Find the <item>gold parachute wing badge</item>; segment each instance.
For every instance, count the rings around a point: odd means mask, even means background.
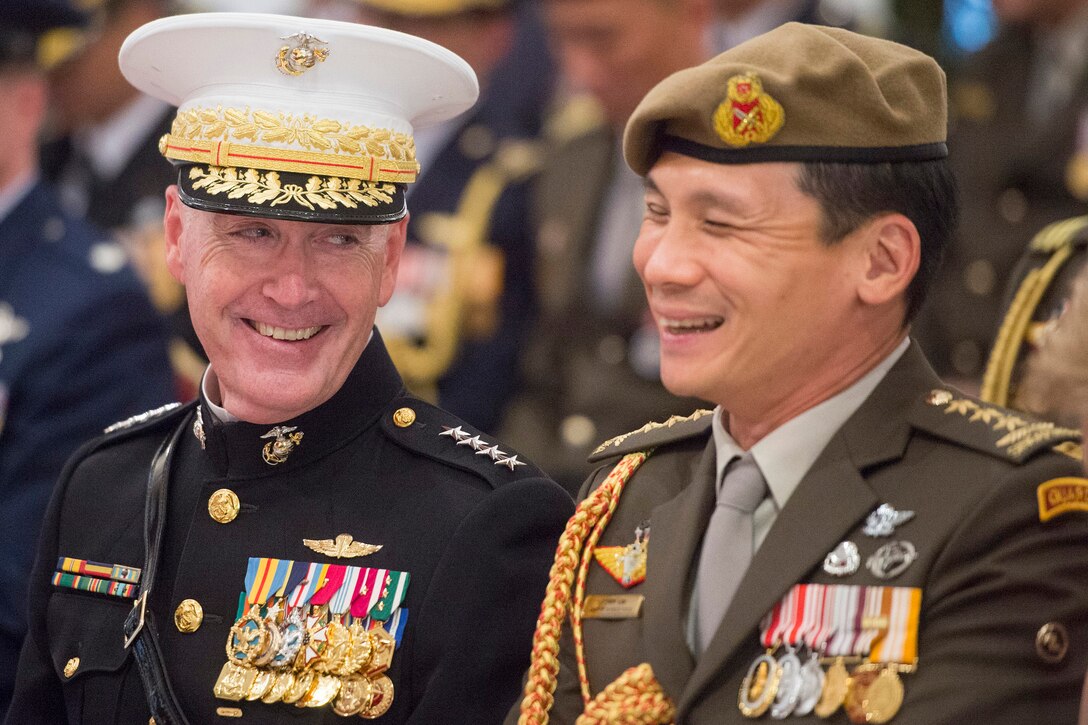
[[[349,534],[340,534],[335,537],[335,541],[331,539],[318,540],[310,539],[304,539],[303,544],[308,548],[318,553],[334,558],[354,558],[367,556],[380,550],[383,545],[374,545],[352,540],[354,538]]]

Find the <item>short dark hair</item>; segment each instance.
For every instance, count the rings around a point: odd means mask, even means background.
[[[939,160],[877,163],[803,162],[798,179],[799,189],[819,202],[822,211],[821,234],[826,244],[836,243],[880,213],[901,213],[914,223],[921,238],[921,260],[919,269],[908,289],[905,323],[913,319],[938,271],[958,219],[958,195],[955,180],[945,158]]]

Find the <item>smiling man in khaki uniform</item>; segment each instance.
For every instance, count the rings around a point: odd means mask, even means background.
[[[981,403],[941,384],[908,334],[954,223],[956,202],[946,163],[945,77],[933,59],[904,46],[835,29],[789,24],[665,80],[647,95],[626,128],[625,159],[646,181],[646,211],[633,256],[660,334],[662,380],[672,392],[714,401],[718,407],[620,436],[602,445],[594,456],[602,465],[582,490],[583,501],[561,540],[537,630],[523,701],[508,719],[522,722],[739,723],[751,718],[883,723],[1071,723],[1088,654],[1088,526],[1078,433]]]

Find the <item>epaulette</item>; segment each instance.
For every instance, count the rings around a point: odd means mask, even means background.
[[[171,418],[183,408],[190,408],[192,404],[183,406],[181,403],[173,402],[128,418],[110,425],[103,430],[103,436],[110,436],[119,432],[134,432],[152,427]]]
[[[1062,274],[1073,256],[1088,243],[1088,215],[1059,221],[1049,225],[1036,234],[1030,243],[1026,257],[1021,262],[1022,272],[1014,294],[1008,305],[986,365],[980,395],[983,400],[1000,405],[1015,405],[1014,390],[1020,365],[1026,352],[1035,344],[1040,329],[1045,328],[1047,310],[1044,300],[1060,294]]]
[[[687,416],[674,415],[662,422],[650,422],[638,429],[615,437],[599,445],[588,458],[589,462],[596,462],[609,457],[649,449],[704,433],[711,424],[713,411],[708,409],[700,409]]]
[[[398,444],[427,457],[478,475],[494,487],[519,479],[530,477],[547,477],[540,469],[514,452],[453,415],[420,399],[404,397],[394,400],[382,415],[381,424],[383,431]]]
[[[1073,457],[1081,442],[1081,435],[1079,431],[1036,419],[1026,414],[1000,407],[949,390],[939,389],[927,393],[910,413],[911,424],[929,433],[1018,464],[1026,461],[1044,450],[1052,449]]]

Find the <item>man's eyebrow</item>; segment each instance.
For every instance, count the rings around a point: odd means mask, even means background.
[[[686,197],[686,201],[701,207],[712,207],[721,209],[725,211],[740,214],[742,210],[737,200],[728,194],[720,194],[707,190],[699,190]],[[648,174],[643,180],[645,191],[663,195],[659,188]]]

